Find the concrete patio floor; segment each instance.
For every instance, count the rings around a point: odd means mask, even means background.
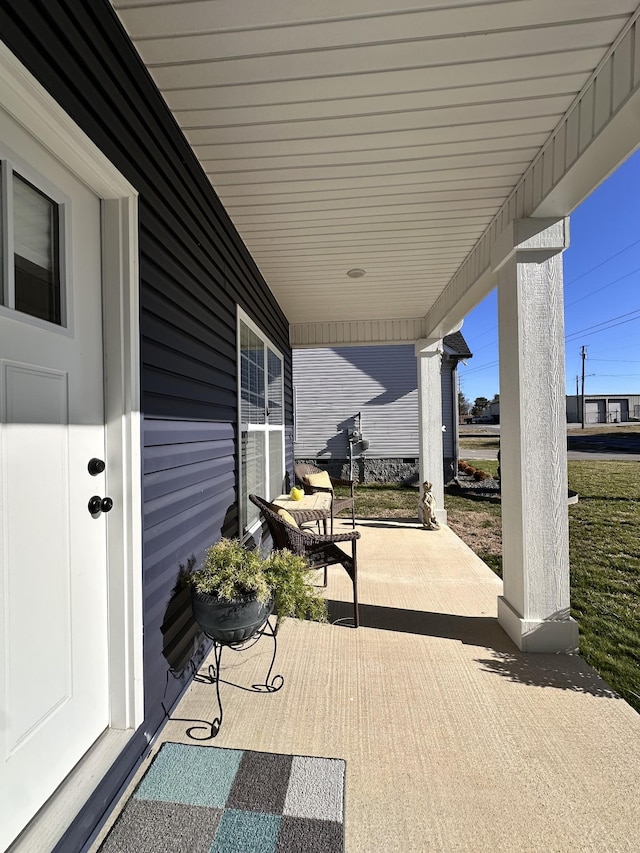
[[[412,520],[360,520],[356,523],[363,536],[359,543],[360,629],[287,620],[280,631],[275,671],[285,677],[284,689],[272,695],[255,695],[222,683],[224,722],[218,737],[207,745],[346,759],[346,853],[445,851],[637,851],[640,837],[640,716],[608,687],[578,656],[526,655],[518,652],[496,622],[496,601],[502,582],[447,528],[427,533]],[[216,712],[214,687],[195,681],[171,716],[153,750],[164,740],[187,742],[186,729],[196,720],[211,720]],[[223,678],[247,686],[264,677],[270,658],[270,642],[265,638],[249,651],[223,656]],[[341,568],[330,570],[328,595],[332,619],[350,615],[350,582]]]

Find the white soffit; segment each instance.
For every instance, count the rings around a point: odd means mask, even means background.
[[[487,3],[457,0],[325,0],[321,3],[296,0],[205,0],[176,2],[113,0],[119,16],[291,324],[418,318],[427,314],[501,208],[636,10],[637,0],[496,0]],[[345,275],[352,267],[366,270],[366,276],[353,280]]]

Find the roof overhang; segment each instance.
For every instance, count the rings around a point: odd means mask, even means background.
[[[492,249],[513,220],[532,217],[564,218],[640,143],[640,43],[637,0],[477,0],[405,0],[401,6],[384,0],[330,0],[320,5],[288,0],[266,3],[231,0],[114,0],[115,8],[289,322],[293,346],[410,341],[448,334],[495,284]],[[365,270],[363,277],[349,277],[349,270]]]

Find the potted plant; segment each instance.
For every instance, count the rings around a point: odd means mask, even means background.
[[[189,575],[194,616],[207,635],[221,642],[240,642],[252,636],[275,609],[277,616],[277,627],[286,616],[326,621],[326,602],[310,581],[311,570],[304,558],[285,550],[274,550],[265,558],[257,551],[242,545],[238,540],[222,539],[208,550],[202,566]]]

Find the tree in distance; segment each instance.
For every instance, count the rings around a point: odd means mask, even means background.
[[[471,414],[476,417],[483,415],[490,405],[490,401],[485,397],[477,397],[474,402],[473,406],[471,410]]]
[[[458,410],[460,415],[468,415],[471,407],[470,401],[465,397],[462,391],[458,391]]]

